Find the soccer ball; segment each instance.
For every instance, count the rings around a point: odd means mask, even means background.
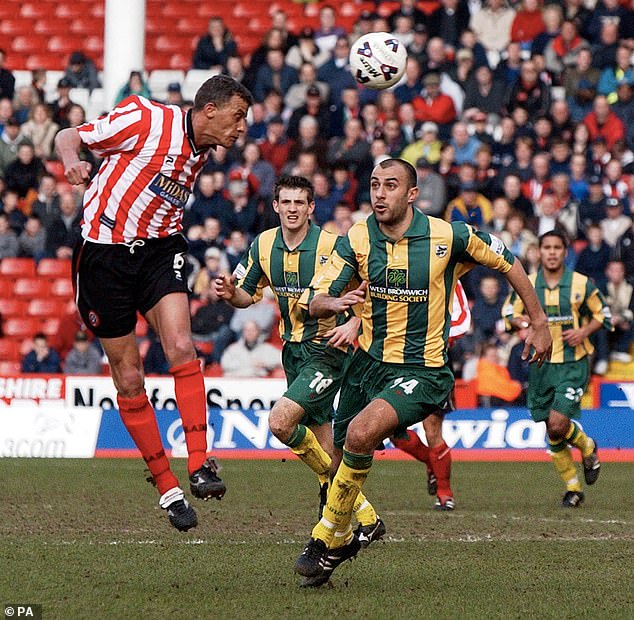
[[[398,38],[391,34],[383,32],[374,32],[362,36],[352,44],[349,58],[352,74],[358,83],[372,89],[386,89],[399,81],[405,70],[407,58],[407,53],[404,45]]]

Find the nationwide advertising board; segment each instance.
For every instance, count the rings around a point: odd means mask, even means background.
[[[30,376],[0,377],[0,457],[59,457],[74,458],[139,456],[116,410],[116,393],[110,377]],[[205,378],[208,412],[208,443],[214,454],[222,458],[288,458],[292,455],[268,430],[268,410],[285,390],[285,381],[280,379],[245,379]],[[526,408],[461,409],[451,413],[444,421],[443,434],[457,460],[548,460],[545,425],[533,423]],[[627,395],[634,395],[634,383],[611,384],[599,409],[584,410],[581,421],[584,427],[599,443],[603,460],[634,460],[634,411]],[[155,409],[164,444],[174,458],[186,456],[186,448],[173,390],[173,379],[166,377],[148,377],[145,382],[148,396]],[[385,449],[378,453],[378,458],[409,458],[388,443]],[[425,438],[420,424],[415,429]]]

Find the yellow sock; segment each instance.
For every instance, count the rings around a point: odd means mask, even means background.
[[[320,477],[320,484],[329,480],[329,471],[331,460],[330,456],[322,448],[313,432],[305,426],[300,424],[287,443],[292,452],[298,456],[305,463]]]
[[[364,526],[374,524],[377,519],[377,514],[371,503],[367,499],[363,493],[359,491],[359,493],[353,507],[353,513],[360,524]]]
[[[577,471],[576,466],[573,460],[571,451],[566,442],[562,441],[554,444],[549,441],[549,445],[551,454],[555,468],[566,485],[567,491],[581,491],[581,485],[577,476]]]
[[[333,543],[336,531],[343,532],[350,523],[353,507],[360,491],[368,475],[372,462],[373,455],[358,455],[347,452],[344,448],[344,456],[336,475],[330,486],[327,503],[324,509],[322,518],[313,529],[312,537],[324,541],[329,548]]]
[[[351,526],[349,522],[344,528],[336,530],[333,538],[331,542],[330,548],[333,549],[339,548],[348,544],[352,540],[353,534]]]
[[[595,446],[594,442],[583,430],[580,424],[573,421],[571,421],[569,430],[566,436],[566,441],[570,444],[580,449],[583,457],[588,457],[593,451]]]

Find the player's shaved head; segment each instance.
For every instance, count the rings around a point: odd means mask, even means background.
[[[408,185],[408,190],[417,186],[417,178],[416,171],[410,163],[402,159],[394,158],[390,158],[379,163],[378,166],[385,169],[395,166],[400,166],[405,171]]]

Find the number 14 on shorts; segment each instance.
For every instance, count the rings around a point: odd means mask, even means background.
[[[397,387],[401,388],[405,394],[410,395],[413,393],[414,389],[418,386],[419,382],[418,380],[412,379],[408,381],[403,381],[404,377],[399,377],[394,380],[393,384],[388,389],[393,389]]]

